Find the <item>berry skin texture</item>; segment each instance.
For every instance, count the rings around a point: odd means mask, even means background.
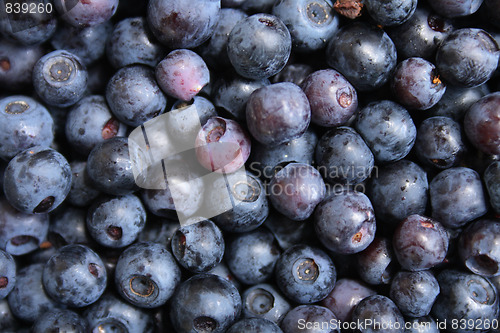
[[[333,3],[329,0],[314,1],[308,0],[282,0],[275,2],[272,10],[272,14],[280,18],[290,31],[294,50],[300,52],[309,52],[319,50],[325,48],[329,39],[337,32],[339,24],[339,19],[333,8]]]
[[[399,63],[391,80],[391,87],[398,101],[405,106],[411,109],[420,110],[427,110],[436,104],[444,94],[446,90],[446,86],[440,79],[433,64],[421,58],[414,57],[406,59]]]
[[[430,312],[436,298],[440,291],[438,282],[434,276],[430,271],[410,272],[400,271],[392,280],[390,288],[390,297],[396,304],[403,314],[410,317],[420,317],[427,316]]]
[[[363,138],[370,149],[373,153],[375,160],[381,164],[395,162],[407,156],[414,145],[417,134],[416,128],[408,111],[400,105],[390,100],[383,100],[381,101],[373,102],[358,111],[354,127]]]
[[[183,226],[177,229],[172,237],[171,244],[172,252],[179,264],[190,271],[196,273],[205,273],[212,269],[220,263],[224,255],[225,245],[222,233],[218,227],[210,220],[205,220],[199,222]]]
[[[332,67],[344,75],[349,82],[359,91],[370,91],[380,87],[387,82],[395,67],[397,62],[397,55],[395,45],[386,33],[381,29],[358,22],[346,25],[340,28],[336,35],[331,39],[327,48],[326,57],[327,63]]]
[[[325,184],[319,172],[313,167],[307,164],[297,163],[290,163],[276,173],[269,184],[268,189],[271,202],[276,209],[291,220],[300,221],[304,220],[311,216],[317,205],[323,200],[326,191]]]
[[[33,333],[41,333],[53,331],[81,333],[87,332],[87,322],[81,317],[76,313],[70,310],[64,309],[53,309],[46,312],[41,316],[39,316],[33,325],[32,330]]]
[[[431,312],[432,316],[439,322],[448,321],[458,318],[463,319],[465,323],[469,320],[476,322],[494,322],[499,314],[498,297],[495,287],[484,277],[470,273],[466,273],[456,270],[444,270],[436,276],[440,287],[440,294],[438,295]],[[478,327],[469,329],[458,326],[447,330],[453,333],[475,333],[484,332],[484,330]]]
[[[166,247],[160,244],[151,242],[135,243],[123,251],[118,260],[115,272],[115,282],[118,287],[120,295],[133,304],[140,307],[149,308],[157,307],[165,304],[172,295],[175,289],[180,282],[181,278],[181,272],[174,259]]]
[[[500,120],[500,92],[494,92],[482,98],[471,106],[469,110],[465,115],[464,124],[465,133],[474,146],[487,154],[496,155],[500,154]]]
[[[35,100],[26,96],[16,95],[0,99],[0,158],[9,160],[22,151],[33,146],[50,146],[54,138],[54,122],[52,116],[46,108]]]
[[[278,286],[288,299],[301,304],[311,304],[323,300],[331,292],[335,285],[337,273],[334,264],[328,255],[318,248],[302,245],[296,245],[286,250],[280,257],[276,265],[275,273]]]
[[[483,177],[490,199],[490,203],[496,213],[500,214],[500,162],[494,162],[488,166],[484,173],[484,177]]]
[[[167,47],[172,49],[191,48],[199,46],[211,37],[219,19],[221,5],[220,0],[153,0],[148,2],[147,15],[147,20],[151,29],[158,40]]]
[[[390,26],[400,25],[412,17],[417,7],[417,0],[393,0],[389,1],[383,0],[367,0],[365,3],[367,10],[371,17],[379,24],[385,27]]]
[[[22,45],[2,39],[0,42],[0,87],[9,90],[17,90],[29,88],[32,83],[32,74],[35,63],[45,54],[43,46],[38,44],[29,46]]]
[[[117,9],[119,0],[88,0],[82,1],[60,0],[55,0],[54,3],[56,9],[62,17],[64,21],[75,27],[87,27],[99,25],[109,20],[113,16]]]
[[[328,197],[316,207],[314,218],[316,234],[318,238],[326,248],[337,253],[348,254],[356,253],[366,249],[373,240],[375,235],[376,226],[375,217],[372,205],[367,196],[359,192],[351,192],[345,191]]]
[[[318,125],[326,127],[331,127],[343,125],[353,116],[358,106],[357,93],[353,86],[338,72],[332,69],[326,69],[317,71],[307,76],[301,86],[310,103],[312,116],[311,121]]]
[[[246,113],[246,119],[249,131],[256,140],[266,145],[275,146],[298,138],[302,136],[308,128],[311,118],[311,111],[309,101],[303,91],[295,84],[288,82],[274,84],[260,88],[254,91],[247,102]]]
[[[167,99],[156,82],[154,70],[145,65],[132,65],[118,70],[108,82],[106,90],[106,99],[111,110],[116,117],[122,122],[130,126],[136,127],[141,125],[145,122],[163,113],[166,109]]]
[[[429,3],[434,10],[440,14],[444,16],[452,18],[465,16],[470,15],[476,12],[479,8],[483,2],[483,0],[457,0],[453,1],[439,0],[434,0]]]
[[[0,250],[0,299],[4,299],[13,289],[16,283],[16,263],[12,255],[7,252]]]
[[[359,275],[363,281],[369,284],[374,285],[389,284],[394,274],[396,261],[394,257],[394,253],[392,249],[392,244],[390,240],[386,238],[376,237],[365,250],[358,253],[356,257],[357,261],[356,267]]]
[[[452,31],[442,43],[437,51],[435,63],[439,73],[442,77],[443,81],[450,84],[462,87],[474,87],[485,83],[493,74],[497,67],[500,55],[500,49],[494,38],[488,33],[482,29],[470,28],[465,28]],[[474,49],[474,53],[469,51]]]
[[[9,163],[5,171],[4,178],[4,192],[7,199],[11,205],[23,212],[32,214],[45,213],[52,211],[64,201],[70,190],[71,186],[72,176],[71,169],[69,164],[62,154],[50,148],[38,146],[23,151],[15,156]]]
[[[367,320],[372,320],[372,322],[385,323],[390,323],[392,324],[389,329],[378,329],[381,328],[375,325],[366,326],[359,332],[368,333],[382,332],[389,333],[403,333],[404,329],[404,319],[400,311],[391,299],[385,296],[379,295],[373,295],[365,298],[357,305],[353,313],[352,318],[353,322],[364,322]]]
[[[239,318],[242,306],[240,294],[234,285],[230,282],[218,276],[210,274],[198,274],[183,282],[176,290],[171,300],[170,313],[170,317],[176,332],[183,333],[206,331],[214,333],[222,333]]]
[[[45,290],[50,297],[60,303],[72,307],[83,307],[91,304],[98,300],[105,290],[107,282],[107,276],[104,264],[100,257],[92,250],[84,245],[72,244],[63,247],[58,250],[55,255],[50,258],[43,270],[43,283]]]
[[[268,284],[257,284],[244,291],[242,295],[242,315],[246,318],[260,318],[269,320],[277,324],[280,324],[283,318],[290,310],[291,306],[287,299],[278,291],[272,286]]]
[[[178,49],[169,53],[157,66],[155,74],[159,85],[163,91],[169,95],[181,100],[188,101],[198,94],[201,90],[210,81],[210,74],[207,66],[204,61],[199,55],[192,51],[184,49]]]
[[[195,141],[196,152],[197,158],[201,165],[209,170],[221,173],[233,173],[242,167],[249,157],[251,148],[251,142],[250,138],[246,132],[236,121],[219,117],[211,117],[199,131]]]
[[[255,80],[268,78],[280,72],[286,64],[290,55],[292,47],[292,42],[290,34],[286,26],[278,17],[268,14],[260,13],[248,17],[238,22],[233,28],[229,36],[227,47],[228,55],[231,63],[238,74],[244,77]]]
[[[449,243],[448,234],[445,228],[439,222],[423,216],[415,214],[409,216],[400,223],[394,232],[393,239],[394,252],[403,269],[415,272],[425,270],[433,267],[443,262],[447,253]]]
[[[315,305],[299,305],[288,312],[284,318],[281,327],[283,332],[290,333],[310,332],[321,333],[338,333],[341,331],[337,328],[323,328],[322,324],[327,323],[331,324],[336,322],[337,318],[333,312],[326,307]]]
[[[487,277],[492,277],[500,275],[500,222],[497,220],[481,219],[468,225],[460,235],[458,250],[461,260],[467,268],[475,274],[481,275]]]
[[[473,220],[482,216],[488,211],[484,191],[480,177],[478,173],[472,169],[461,167],[457,167],[444,170],[436,176],[431,182],[429,187],[430,201],[432,208],[432,217],[447,227],[452,228],[458,228]]]
[[[87,69],[79,57],[65,50],[57,50],[43,56],[38,60],[33,69],[33,85],[36,92],[44,102],[50,105],[61,107],[71,106],[80,100],[83,96],[87,87],[88,76]]]

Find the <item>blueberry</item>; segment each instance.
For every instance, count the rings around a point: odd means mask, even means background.
[[[487,154],[497,155],[500,154],[500,126],[497,120],[500,115],[500,92],[495,92],[485,96],[473,104],[469,109],[464,118],[464,127],[466,135],[475,147]]]
[[[192,272],[197,273],[207,272],[220,263],[224,255],[225,245],[223,236],[219,228],[211,220],[205,220],[192,224],[182,226],[173,234],[171,244],[172,252],[180,265]]]
[[[132,193],[137,189],[132,169],[132,164],[129,153],[129,147],[127,138],[121,137],[114,137],[96,145],[90,153],[87,160],[86,172],[91,182],[92,186],[101,191],[114,195],[124,195]]]
[[[98,300],[105,290],[107,281],[106,269],[102,260],[94,251],[85,246],[77,244],[72,244],[60,248],[57,252],[45,265],[43,271],[43,281],[44,289],[51,298],[62,304],[73,307],[82,307],[93,303]]]
[[[98,301],[87,308],[83,314],[88,323],[89,330],[93,332],[136,332],[153,333],[153,319],[151,314],[122,300],[110,293],[106,293]]]
[[[367,248],[374,238],[376,227],[375,217],[372,205],[368,197],[362,193],[351,191],[346,191],[340,193],[331,195],[318,205],[314,216],[315,228],[317,236],[321,243],[328,249],[337,253],[350,254],[359,252]]]
[[[264,225],[267,228],[272,232],[281,248],[285,250],[297,244],[309,244],[313,242],[315,238],[314,226],[311,224],[309,219],[304,221],[292,221],[276,211],[270,211],[269,217],[265,220]]]
[[[346,278],[342,278],[337,281],[335,286],[331,293],[321,302],[321,305],[331,310],[340,321],[345,322],[350,320],[355,307],[363,298],[377,294],[374,290],[370,288],[363,283],[357,280]]]
[[[157,39],[168,47],[173,49],[186,48],[192,48],[200,45],[208,39],[213,33],[220,16],[220,0],[153,0],[148,2],[147,15],[147,19],[150,27]]]
[[[237,73],[242,76],[251,79],[264,79],[276,74],[282,70],[289,58],[292,46],[292,41],[290,33],[285,25],[278,17],[269,14],[259,13],[240,20],[233,28],[230,33],[227,46],[227,50],[230,61]]]
[[[4,192],[7,199],[15,208],[23,212],[30,213],[44,213],[52,211],[62,203],[70,191],[72,175],[70,165],[62,154],[50,148],[40,146],[36,146],[25,150],[16,155],[9,163],[5,171],[4,178]]]
[[[12,255],[0,249],[0,299],[6,298],[13,289],[16,283],[16,263]]]
[[[337,33],[329,42],[326,54],[326,59],[329,65],[344,75],[351,84],[359,91],[369,91],[380,87],[387,82],[395,67],[397,55],[395,45],[386,33],[381,29],[358,22],[341,27]]]
[[[404,269],[411,271],[422,271],[433,267],[443,262],[447,253],[449,243],[448,234],[445,228],[439,222],[423,216],[415,214],[408,216],[405,220],[401,221],[394,232],[393,239],[394,252],[399,262]]]
[[[303,135],[298,138],[276,146],[270,147],[257,143],[252,146],[252,152],[250,158],[251,162],[248,165],[248,169],[252,171],[262,179],[271,179],[274,175],[275,171],[287,163],[291,163],[293,162],[307,164],[312,164],[314,160],[314,153],[318,138],[315,132],[311,130],[307,130]]]
[[[441,43],[453,29],[451,21],[437,14],[424,6],[416,8],[415,12],[407,21],[400,25],[390,28],[387,32],[397,48],[398,56],[402,59],[413,57],[420,57],[428,60],[433,58],[438,47]]]
[[[498,299],[496,288],[485,278],[474,274],[461,272],[456,270],[444,270],[436,276],[440,287],[440,293],[437,298],[432,309],[432,314],[436,321],[449,321],[459,318],[465,322],[469,320],[476,322],[494,322],[499,314]],[[475,326],[457,327],[448,327],[448,332],[480,332],[484,331],[480,326]]]
[[[6,160],[10,159],[23,150],[36,146],[43,146],[48,147],[52,144],[54,137],[54,122],[52,116],[44,106],[35,100],[26,96],[17,95],[7,97],[0,100],[0,157]]]
[[[180,283],[181,273],[174,259],[165,246],[155,243],[147,242],[145,243],[137,243],[127,248],[120,256],[116,265],[115,280],[119,293],[129,302],[137,306],[147,308],[157,307],[165,304],[172,295],[176,286]]]
[[[239,333],[243,332],[254,333],[282,333],[283,331],[274,323],[266,319],[256,318],[247,318],[245,319],[241,319],[233,324],[226,332],[229,333]]]
[[[260,318],[269,320],[279,325],[286,314],[290,310],[291,306],[284,296],[271,285],[267,284],[256,284],[244,291],[242,295],[242,304],[243,308],[242,313],[243,317],[248,318]]]
[[[221,8],[218,22],[209,40],[200,46],[199,53],[210,66],[214,68],[222,68],[227,67],[230,63],[229,57],[227,51],[227,46],[230,32],[237,23],[248,16],[244,11],[234,8]]]
[[[57,248],[70,244],[83,244],[87,245],[91,243],[91,238],[87,231],[86,222],[87,211],[85,209],[77,208],[70,206],[65,206],[58,210],[52,216],[47,239]]]
[[[358,253],[356,257],[357,261],[356,267],[359,275],[362,280],[367,283],[373,285],[389,284],[394,276],[395,266],[395,259],[391,241],[386,238],[376,237],[365,250]]]
[[[429,185],[426,172],[420,166],[413,162],[406,160],[402,160],[378,169],[378,174],[372,178],[368,187],[368,191],[370,199],[373,204],[378,220],[389,225],[395,225],[408,216],[414,214],[424,214],[427,206]]]
[[[200,130],[195,140],[196,154],[199,163],[208,170],[223,173],[233,173],[242,167],[249,157],[251,148],[251,141],[247,132],[235,121],[219,117],[211,117]]]
[[[366,324],[358,327],[357,331],[365,333],[378,332],[383,332],[387,333],[392,332],[404,332],[404,318],[397,307],[392,300],[385,296],[381,295],[373,295],[365,298],[359,302],[353,312],[352,321]]]
[[[77,149],[78,153],[87,156],[94,147],[99,143],[116,136],[124,136],[126,132],[126,126],[117,119],[111,112],[103,96],[95,95],[85,97],[76,104],[67,115],[65,130],[66,138],[72,147]]]
[[[34,65],[44,54],[44,47],[41,45],[34,45],[28,46],[12,43],[4,39],[0,40],[0,87],[7,90],[12,90],[29,89],[32,82],[32,74]]]
[[[133,65],[119,69],[108,82],[106,90],[106,99],[111,110],[116,117],[122,122],[128,125],[136,127],[141,125],[145,122],[163,113],[166,109],[167,99],[156,82],[154,71],[150,67],[143,65]]]
[[[53,309],[46,312],[41,316],[38,317],[34,324],[32,328],[32,333],[43,333],[52,331],[63,332],[68,331],[66,332],[83,333],[87,332],[87,322],[81,316],[71,310]]]
[[[40,264],[31,264],[19,270],[16,277],[16,285],[9,295],[8,300],[9,306],[12,312],[17,318],[30,322],[34,322],[36,319],[47,311],[60,307],[56,301],[54,301],[47,295],[42,282],[42,276],[44,265],[39,263]]]
[[[221,198],[216,194],[223,193],[230,196],[232,207],[229,211],[224,212],[214,217],[213,220],[222,230],[232,232],[245,232],[253,230],[259,227],[266,219],[269,213],[269,204],[264,186],[260,180],[252,174],[248,172],[246,174],[246,180],[240,179],[240,174],[234,176],[239,180],[234,183],[231,179],[233,175],[227,175],[226,178],[219,178],[210,185],[206,187],[206,193],[212,193],[205,200],[205,205],[209,207],[211,206],[216,207],[221,204]],[[228,190],[226,180],[231,184]]]
[[[415,151],[419,159],[423,163],[440,169],[444,169],[458,165],[461,161],[465,152],[465,146],[462,141],[461,128],[459,124],[453,120],[447,117],[431,117],[424,120],[419,127],[415,147]]]
[[[269,279],[273,274],[276,262],[280,256],[281,251],[272,233],[265,229],[262,228],[252,231],[236,235],[228,243],[225,258],[228,267],[238,280],[245,284],[251,285],[264,282]]]
[[[19,328],[19,323],[15,316],[13,314],[9,306],[7,299],[4,299],[0,300],[0,330],[8,332],[6,331],[16,332]]]
[[[339,24],[339,19],[333,8],[333,3],[329,0],[314,1],[310,0],[283,0],[275,2],[272,10],[272,14],[280,18],[289,30],[292,40],[294,50],[301,52],[308,52],[318,50],[326,47],[327,41],[337,32]]]
[[[308,98],[311,108],[311,121],[316,124],[327,127],[332,127],[346,124],[350,118],[354,115],[358,105],[357,94],[353,86],[338,72],[332,69],[318,70],[307,76],[301,86]]]
[[[417,0],[406,0],[402,1],[394,0],[390,1],[372,0],[368,0],[365,4],[368,12],[373,19],[379,24],[383,26],[392,26],[399,25],[409,20],[414,13],[416,9],[417,5]]]
[[[480,85],[486,82],[493,74],[497,67],[500,55],[500,50],[498,45],[491,35],[483,30],[475,28],[464,28],[451,32],[448,36],[441,44],[436,55],[436,66],[444,81],[453,85],[464,87],[472,87]],[[474,48],[475,52],[469,52],[467,51]]]
[[[68,203],[80,207],[88,206],[93,200],[97,198],[100,192],[92,187],[88,176],[86,170],[86,162],[78,161],[72,161],[70,165],[72,173],[72,181],[71,188],[68,194],[67,199]]]
[[[117,10],[119,0],[98,0],[82,2],[77,2],[69,0],[55,0],[54,2],[55,8],[59,13],[64,21],[76,27],[83,27],[94,26],[105,22],[111,18]]]
[[[496,220],[481,219],[470,224],[463,230],[460,236],[458,250],[461,260],[469,270],[476,274],[488,277],[500,275],[500,251],[498,238],[500,227],[500,222]]]
[[[302,221],[310,217],[316,207],[323,199],[325,195],[325,184],[319,172],[313,167],[307,164],[297,163],[290,163],[276,173],[269,183],[268,190],[271,202],[276,210],[292,220]]]
[[[280,256],[275,268],[276,283],[286,297],[295,302],[303,304],[311,304],[323,300],[331,292],[335,285],[337,275],[335,267],[329,256],[319,248],[302,245],[297,245],[288,249]]]
[[[43,43],[51,38],[56,30],[57,26],[57,21],[55,14],[52,10],[52,1],[48,0],[39,1],[31,0],[23,2],[21,10],[15,10],[15,7],[11,7],[10,13],[5,2],[6,7],[2,8],[2,21],[0,21],[0,32],[7,38],[21,44],[30,45]],[[24,11],[24,8],[29,9]],[[16,3],[11,2],[12,5]]]
[[[272,77],[272,83],[287,82],[291,82],[297,85],[301,86],[304,81],[308,76],[314,72],[314,68],[310,65],[305,63],[298,63],[290,61],[279,73]]]
[[[184,49],[178,49],[171,52],[157,65],[155,74],[157,82],[163,91],[169,95],[181,100],[188,101],[192,99],[210,81],[210,74],[207,66],[202,58],[196,53],[190,50]]]
[[[394,75],[391,80],[391,87],[398,101],[402,104],[411,109],[422,110],[427,110],[436,104],[442,97],[446,90],[446,85],[441,81],[434,65],[426,60],[418,57],[413,57],[404,60],[397,65]]]
[[[444,94],[437,104],[430,109],[428,111],[431,116],[443,116],[451,118],[457,121],[461,121],[471,105],[490,92],[487,86],[483,84],[483,85],[471,88],[463,88],[452,86],[448,86]]]
[[[432,217],[447,227],[452,228],[457,228],[463,226],[468,222],[480,217],[487,212],[486,201],[482,184],[478,173],[472,169],[461,167],[456,167],[447,169],[441,172],[434,178],[430,184],[430,201],[432,208]]]
[[[304,134],[310,122],[311,116],[311,110],[307,97],[301,89],[295,84],[288,82],[284,82],[262,87],[254,91],[251,95],[247,103],[246,112],[246,119],[249,131],[256,140],[266,145],[275,146],[297,138]]]
[[[4,198],[0,202],[0,248],[13,255],[21,255],[26,254],[35,250],[40,246],[45,239],[49,228],[49,218],[47,214],[41,214],[33,215],[20,212],[12,207]]]
[[[132,194],[114,198],[104,198],[95,202],[88,210],[87,221],[87,227],[90,234],[98,243],[106,247],[119,248],[127,246],[135,241],[145,225],[146,219],[146,211],[139,198]]]
[[[316,146],[315,159],[319,170],[325,180],[332,183],[353,184],[358,184],[369,177],[374,166],[374,156],[365,142],[359,134],[351,127],[341,126],[330,130],[323,135]]]
[[[157,216],[177,219],[179,215],[185,217],[193,216],[202,206],[204,202],[205,183],[198,175],[191,165],[183,161],[173,160],[164,164],[169,170],[167,183],[164,179],[161,180],[165,185],[165,189],[145,189],[141,191],[141,196],[145,205],[151,213]],[[173,184],[179,183],[183,186],[177,186],[170,189],[168,183]]]
[[[253,91],[270,84],[269,79],[253,80],[244,78],[235,75],[230,77],[222,79],[216,82],[216,88],[214,93],[213,102],[217,107],[222,109],[238,121],[246,121],[246,113],[245,115],[246,105],[248,100]]]
[[[141,64],[148,65],[152,67],[156,66],[166,53],[163,47],[156,39],[150,30],[147,21],[144,17],[130,17],[122,20],[115,26],[107,42],[106,48],[107,58],[114,68],[119,68],[134,64]]]
[[[479,8],[483,2],[483,0],[461,0],[450,2],[443,0],[436,0],[429,3],[433,8],[435,10],[440,14],[451,18],[465,16],[470,15],[476,12]]]
[[[140,242],[150,242],[159,243],[165,246],[171,252],[171,240],[175,232],[179,227],[179,222],[174,220],[159,218],[156,219],[150,219],[143,230],[139,233],[138,240]]]
[[[484,173],[483,177],[487,191],[488,191],[490,199],[490,203],[493,208],[496,212],[500,214],[500,162],[494,162],[488,166]]]
[[[341,331],[337,326],[337,319],[333,312],[332,312],[327,308],[316,305],[299,305],[288,312],[281,325],[284,332],[291,333],[298,333],[302,332],[311,333],[315,332],[318,333],[338,333]]]
[[[410,115],[406,109],[393,101],[385,100],[370,103],[359,111],[354,125],[359,134],[361,135],[372,152],[377,162],[384,163],[395,162],[407,156],[414,145],[417,133],[416,128]]]
[[[390,290],[390,296],[403,314],[410,317],[420,317],[427,316],[430,312],[433,304],[440,291],[439,285],[435,277],[430,271],[410,272],[400,271],[402,272],[397,273],[391,283]]]
[[[111,34],[113,27],[110,21],[94,26],[82,28],[69,25],[64,25],[56,31],[55,35],[51,40],[51,45],[56,49],[61,50],[65,50],[79,57],[84,65],[88,66],[94,63],[105,54],[106,42]]]
[[[182,283],[176,290],[171,300],[170,315],[175,330],[180,333],[197,331],[218,333],[223,332],[238,319],[241,311],[241,298],[237,290],[232,283],[218,276],[209,274],[198,274]]]
[[[87,87],[88,75],[87,69],[79,57],[65,50],[56,50],[45,55],[38,60],[33,69],[33,85],[36,92],[45,103],[56,106],[63,107],[71,106],[80,100],[83,96]]]

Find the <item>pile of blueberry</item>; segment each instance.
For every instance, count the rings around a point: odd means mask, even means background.
[[[228,333],[375,332],[500,332],[500,0],[3,0],[0,11],[0,332],[169,332]]]

